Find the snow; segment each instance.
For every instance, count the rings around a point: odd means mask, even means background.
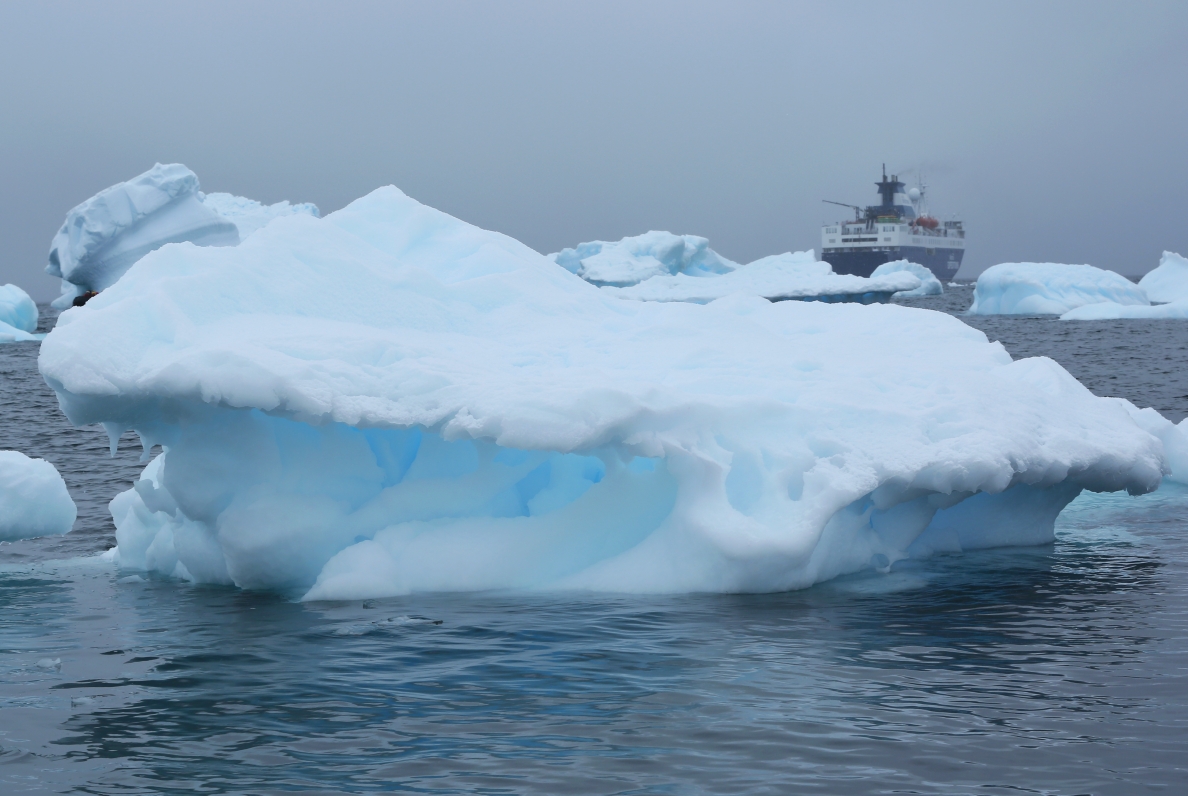
[[[976,283],[973,303],[969,310],[971,314],[1041,315],[1046,314],[1061,315],[1084,305],[1110,301],[1123,305],[1146,305],[1150,303],[1143,289],[1118,273],[1089,266],[1049,263],[1005,263],[990,267],[979,276]]]
[[[40,348],[40,369],[74,424],[104,423],[113,438],[132,427],[155,455],[134,487],[112,500],[120,566],[204,582],[279,590],[309,599],[356,599],[425,591],[500,589],[589,589],[637,592],[768,591],[802,587],[845,573],[939,551],[1052,541],[1054,517],[1083,489],[1145,493],[1158,487],[1169,460],[1162,440],[1139,425],[1123,402],[1095,397],[1049,358],[1013,361],[1001,346],[950,315],[900,306],[778,302],[737,294],[706,304],[621,301],[511,238],[467,225],[388,186],[322,219],[300,214],[277,219],[237,247],[164,246],[148,255],[84,308],[65,311]]]
[[[42,339],[43,335],[33,334],[38,324],[39,312],[31,297],[21,288],[12,284],[0,285],[0,343],[7,342],[33,341]]]
[[[196,174],[182,164],[157,164],[151,169],[126,182],[109,187],[72,209],[52,243],[46,272],[62,279],[62,295],[52,303],[59,310],[70,306],[74,298],[88,291],[101,291],[111,287],[138,259],[166,244],[186,241],[202,246],[233,246],[273,218],[293,213],[318,214],[314,205],[289,205],[286,201],[270,206],[227,194],[202,195]]]
[[[1159,266],[1142,277],[1139,284],[1151,301],[1167,303],[1188,300],[1188,260],[1176,253],[1165,251],[1161,258]]]
[[[738,264],[724,258],[708,248],[708,239],[691,235],[677,235],[662,231],[651,231],[642,235],[625,238],[616,242],[595,241],[583,243],[547,256],[559,265],[589,282],[599,285],[627,286],[661,275],[689,274],[694,275],[725,274],[737,268]]]
[[[32,459],[17,451],[0,451],[0,541],[10,541],[41,536],[63,534],[70,531],[76,518],[76,508],[60,475],[51,463],[41,459]]]
[[[873,278],[834,274],[829,263],[815,261],[810,252],[769,256],[726,274],[711,277],[682,274],[671,276],[656,276],[629,287],[603,287],[604,291],[617,297],[645,301],[706,303],[729,295],[742,294],[774,300],[816,298],[842,300],[882,293],[884,300],[894,293],[919,289],[921,282],[914,274],[902,271]]]
[[[897,260],[879,265],[871,274],[872,278],[882,277],[894,273],[906,272],[916,276],[920,282],[919,287],[896,293],[901,297],[918,297],[943,294],[943,285],[929,269],[922,265],[905,260]]]

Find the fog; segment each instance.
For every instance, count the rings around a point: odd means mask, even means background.
[[[327,213],[385,183],[479,226],[508,233],[545,253],[591,239],[615,239],[654,228],[706,236],[717,251],[736,260],[820,246],[820,225],[846,214],[820,200],[873,204],[881,165],[913,182],[922,169],[936,215],[962,217],[968,231],[964,278],[1003,261],[1085,262],[1135,275],[1155,266],[1164,248],[1188,254],[1188,3],[646,3],[219,3],[186,4],[6,3],[0,7],[0,282],[15,282],[43,301],[57,295],[57,281],[42,272],[51,239],[71,206],[160,162],[185,162],[209,191],[228,191],[264,201],[313,201]]]

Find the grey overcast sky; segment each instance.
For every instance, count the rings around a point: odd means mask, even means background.
[[[161,162],[183,162],[196,171],[205,190],[233,192],[263,201],[313,201],[328,213],[382,184],[394,183],[415,198],[480,226],[510,234],[544,253],[591,239],[614,239],[652,229],[703,235],[723,255],[742,261],[786,250],[819,248],[819,225],[839,216],[820,200],[872,203],[881,162],[903,175],[924,166],[934,213],[961,214],[969,233],[964,277],[1002,261],[1086,262],[1126,273],[1149,271],[1164,249],[1188,251],[1188,2],[738,2],[332,2],[70,3],[5,1],[0,9],[0,282],[15,282],[41,300],[57,295],[57,283],[42,272],[49,244],[68,209],[98,191]]]

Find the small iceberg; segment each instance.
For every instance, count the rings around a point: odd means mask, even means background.
[[[896,273],[909,273],[918,278],[920,282],[919,287],[912,289],[898,292],[894,295],[901,297],[919,297],[943,294],[943,286],[939,279],[925,266],[905,260],[897,260],[879,265],[871,274],[872,279],[886,276]]]
[[[71,530],[77,515],[76,507],[61,476],[52,464],[42,459],[32,459],[17,451],[0,451],[0,541],[10,541],[44,536],[65,534]]]
[[[1130,306],[1145,306],[1151,303],[1143,288],[1118,273],[1086,265],[1047,263],[1005,263],[990,267],[978,277],[969,313],[985,315],[1061,315],[1085,305],[1109,302]]]
[[[880,275],[879,279],[834,274],[829,263],[817,261],[812,250],[768,256],[745,265],[730,261],[708,247],[707,238],[655,231],[614,242],[592,241],[547,256],[560,266],[617,297],[643,301],[705,303],[736,294],[759,296],[771,301],[810,300],[829,302],[886,303],[894,293],[918,291],[922,285],[916,278],[906,277],[908,268],[891,269],[895,276]]]
[[[707,238],[690,235],[678,235],[661,231],[651,231],[642,235],[625,238],[617,242],[595,241],[583,243],[547,256],[570,272],[595,285],[622,287],[634,285],[657,276],[690,275],[718,275],[728,273],[738,268],[739,264],[726,259],[709,248]]]
[[[21,288],[12,284],[0,285],[0,343],[11,342],[38,341],[43,338],[44,334],[35,334],[39,319],[39,311],[30,296]]]
[[[165,246],[152,252],[80,312],[65,312],[40,348],[39,368],[72,423],[136,430],[146,450],[163,447],[132,487],[111,501],[121,568],[300,595],[308,600],[367,599],[419,592],[513,589],[649,592],[759,592],[787,590],[937,552],[1052,541],[1056,515],[1083,490],[1150,493],[1171,469],[1167,426],[1141,425],[1123,402],[1097,397],[1046,357],[1014,361],[1002,346],[950,315],[902,306],[773,302],[740,293],[707,304],[620,300],[510,237],[471,226],[386,186],[321,219],[299,213],[276,219],[238,247]],[[883,278],[915,290],[920,279],[901,272]],[[743,270],[722,275],[684,278],[710,284]]]
[[[643,301],[707,303],[730,295],[758,296],[771,301],[795,300],[834,303],[886,303],[895,294],[910,293],[921,288],[921,280],[912,272],[901,270],[869,278],[834,274],[829,263],[815,261],[810,252],[769,256],[721,275],[697,276],[682,273],[671,276],[655,276],[634,285],[620,288],[607,286],[602,289],[616,297]]]
[[[1159,265],[1141,279],[1138,285],[1153,302],[1166,302],[1149,306],[1121,304],[1113,301],[1084,305],[1061,315],[1061,320],[1161,319],[1188,319],[1188,260],[1176,253],[1164,251]]]
[[[315,205],[283,202],[270,206],[228,194],[202,194],[196,174],[182,164],[157,164],[150,170],[126,182],[109,187],[72,209],[52,242],[46,272],[62,279],[62,295],[52,303],[55,308],[66,309],[80,296],[107,289],[144,255],[169,243],[188,242],[198,246],[234,246],[276,217],[298,213],[318,216]]]

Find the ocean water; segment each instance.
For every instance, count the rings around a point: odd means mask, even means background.
[[[273,595],[189,585],[116,573],[92,556],[114,543],[105,503],[139,473],[139,444],[128,434],[114,460],[101,429],[70,429],[36,370],[36,344],[0,345],[0,445],[51,460],[64,475],[81,510],[75,531],[62,538],[0,544],[0,793],[176,794],[181,793],[783,794],[1116,794],[1188,792],[1188,490],[1170,484],[1149,496],[1083,495],[1061,515],[1056,544],[933,558],[785,594],[658,597],[599,595],[448,595],[337,604],[297,604]],[[1042,318],[966,318],[1017,356],[1050,355],[1097,393],[1127,397],[1177,420],[1188,414],[1188,323],[1169,321],[1062,322]],[[950,288],[943,297],[912,300],[913,305],[957,313],[969,305],[969,288]]]

